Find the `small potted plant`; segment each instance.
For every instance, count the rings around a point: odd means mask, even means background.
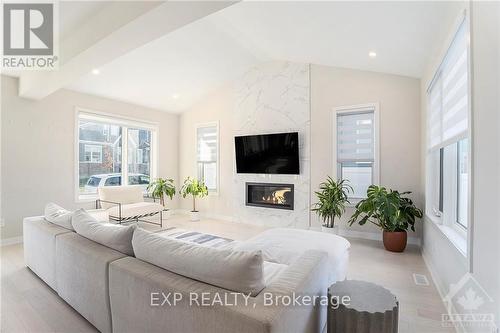
[[[355,207],[356,209],[349,221],[350,226],[357,221],[361,226],[368,222],[372,223],[383,230],[383,243],[386,250],[394,252],[403,252],[406,247],[407,241],[407,231],[410,227],[415,232],[415,222],[416,218],[422,218],[423,214],[421,210],[414,205],[411,199],[404,196],[412,192],[405,192],[399,193],[398,191],[388,190],[384,187],[370,185],[367,191],[367,198],[360,201]]]
[[[169,197],[172,201],[173,196],[175,195],[176,191],[173,179],[169,179],[157,178],[148,185],[147,190],[150,196],[156,199],[156,198],[160,200],[160,204],[163,206],[165,211],[169,211],[165,206],[165,196]]]
[[[316,191],[315,194],[319,201],[313,205],[312,211],[316,212],[321,219],[323,220],[322,231],[331,233],[338,234],[338,226],[335,225],[335,219],[336,217],[340,218],[345,211],[346,205],[349,204],[348,193],[352,191],[352,187],[348,184],[346,180],[342,180],[336,181],[329,176],[328,179],[320,184],[320,191]]]
[[[190,221],[199,221],[199,213],[196,209],[196,197],[202,198],[208,195],[208,189],[204,182],[196,179],[191,179],[189,176],[184,182],[180,192],[184,199],[185,197],[191,194],[192,198],[193,208],[190,212]]]

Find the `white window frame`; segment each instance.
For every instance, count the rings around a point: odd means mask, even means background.
[[[138,148],[137,150],[136,148],[136,164],[143,164],[143,149]]]
[[[195,174],[198,179],[198,162],[199,164],[198,157],[198,129],[202,128],[211,127],[216,127],[216,138],[217,142],[216,147],[217,152],[216,153],[216,189],[207,191],[210,195],[218,196],[220,191],[220,130],[219,121],[213,121],[211,122],[199,123],[195,125],[195,129],[194,133],[195,139],[195,149],[194,153],[195,159]]]
[[[151,158],[150,165],[151,169],[150,180],[157,178],[159,165],[159,127],[158,123],[119,115],[115,114],[97,111],[79,107],[75,107],[74,134],[74,190],[76,203],[91,202],[98,198],[97,194],[79,194],[79,156],[80,151],[79,128],[79,123],[80,119],[85,119],[99,123],[104,123],[118,125],[122,127],[122,151],[121,155],[122,165],[122,186],[128,185],[128,139],[128,129],[143,129],[151,131]]]
[[[373,112],[374,120],[373,129],[374,127],[374,161],[372,167],[372,185],[380,185],[380,119],[379,112],[380,106],[378,102],[372,102],[374,103],[369,103],[354,105],[343,106],[334,108],[332,114],[332,136],[331,140],[333,148],[332,155],[332,173],[338,180],[338,171],[337,150],[337,116],[340,114],[351,114],[367,112]],[[353,206],[362,199],[360,198],[350,198],[351,206]]]
[[[473,127],[472,106],[473,102],[472,97],[472,86],[473,82],[471,58],[470,37],[471,33],[470,20],[470,13],[466,8],[461,15],[456,19],[453,29],[447,39],[446,45],[441,54],[441,62],[436,66],[434,75],[428,86],[427,91],[430,91],[435,81],[441,74],[442,66],[458,30],[465,21],[468,29],[468,34],[466,38],[467,45],[468,87],[467,92],[469,97],[468,110],[468,126],[467,135],[459,138],[459,141],[466,138],[468,139],[468,203],[467,215],[468,215],[467,229],[457,222],[457,206],[456,202],[458,197],[457,180],[456,173],[458,173],[456,148],[452,150],[456,151],[448,159],[454,158],[454,168],[453,176],[454,180],[450,180],[455,189],[451,188],[454,195],[447,202],[443,197],[443,207],[452,205],[456,208],[451,209],[451,214],[437,214],[432,207],[429,207],[430,203],[428,199],[432,192],[437,190],[431,186],[432,179],[429,179],[430,171],[430,153],[426,143],[426,177],[425,181],[426,187],[425,191],[426,201],[425,218],[435,224],[440,231],[463,256],[469,271],[472,273],[472,254],[473,246],[472,242],[473,224],[473,155],[473,135],[472,131]],[[428,131],[429,104],[427,100],[426,131]],[[441,145],[446,147],[453,143],[446,142]],[[443,185],[443,192],[451,189]],[[443,160],[443,164],[447,159],[446,155]],[[451,160],[447,163],[453,163]],[[449,178],[453,177],[449,174]]]
[[[84,161],[80,161],[80,162],[85,163],[91,163],[98,164],[102,163],[102,147],[101,145],[93,144],[88,144],[84,143],[84,158],[87,154],[87,152],[90,153],[90,159],[87,161],[85,158]],[[95,162],[93,159],[93,155],[94,151],[99,153],[99,157]]]

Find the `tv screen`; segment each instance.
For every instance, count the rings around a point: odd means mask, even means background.
[[[252,173],[275,174],[299,174],[299,144],[297,131],[290,133],[286,133],[259,135],[243,136],[235,136],[235,145],[237,173]]]

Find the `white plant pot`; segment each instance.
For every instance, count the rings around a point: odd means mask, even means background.
[[[338,235],[339,233],[339,227],[337,226],[335,226],[331,228],[323,226],[321,228],[322,233],[323,232]]]
[[[200,219],[200,215],[199,211],[190,211],[189,213],[190,217],[190,221],[194,221],[193,222],[201,220]]]

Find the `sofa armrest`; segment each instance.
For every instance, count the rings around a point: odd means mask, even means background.
[[[254,304],[251,309],[240,307],[223,307],[229,316],[231,313],[252,318],[264,324],[264,332],[321,332],[326,322],[327,305],[319,303],[326,301],[328,284],[327,259],[327,254],[320,251],[310,250],[305,252],[296,260],[275,280],[253,299]],[[298,302],[293,304],[295,298]]]
[[[118,206],[119,214],[118,218],[121,220],[122,214],[122,203],[105,200],[99,199],[97,199],[96,202],[96,209],[101,209],[102,207],[101,203],[104,202],[104,203],[108,203],[115,206]],[[110,207],[105,210],[112,208]]]
[[[148,193],[149,194],[144,194],[143,197],[144,201],[151,200],[153,201],[151,202],[156,202],[158,200],[159,202],[159,198],[155,198],[157,197],[151,195]]]
[[[307,251],[301,256],[256,297],[250,297],[230,291],[184,277],[132,257],[124,258],[111,263],[109,270],[110,297],[114,329],[121,332],[133,332],[137,331],[160,332],[168,331],[179,332],[194,332],[201,331],[209,333],[239,332],[243,333],[298,332],[321,332],[326,320],[326,306],[313,305],[299,306],[266,305],[265,300],[266,295],[285,296],[301,295],[318,296],[326,295],[327,291],[326,253],[317,251]],[[183,296],[177,304],[153,304],[152,297],[153,293],[161,303],[163,296],[170,295],[170,303],[174,294]],[[216,299],[228,300],[227,305],[221,305]],[[198,297],[198,304],[192,301],[193,295]],[[203,298],[209,305],[203,305]]]
[[[109,204],[121,206],[123,204],[119,202],[109,201],[110,200],[97,199],[96,202],[96,209],[101,209],[102,207],[100,206],[102,206],[101,204],[102,202],[107,203],[111,203]]]

